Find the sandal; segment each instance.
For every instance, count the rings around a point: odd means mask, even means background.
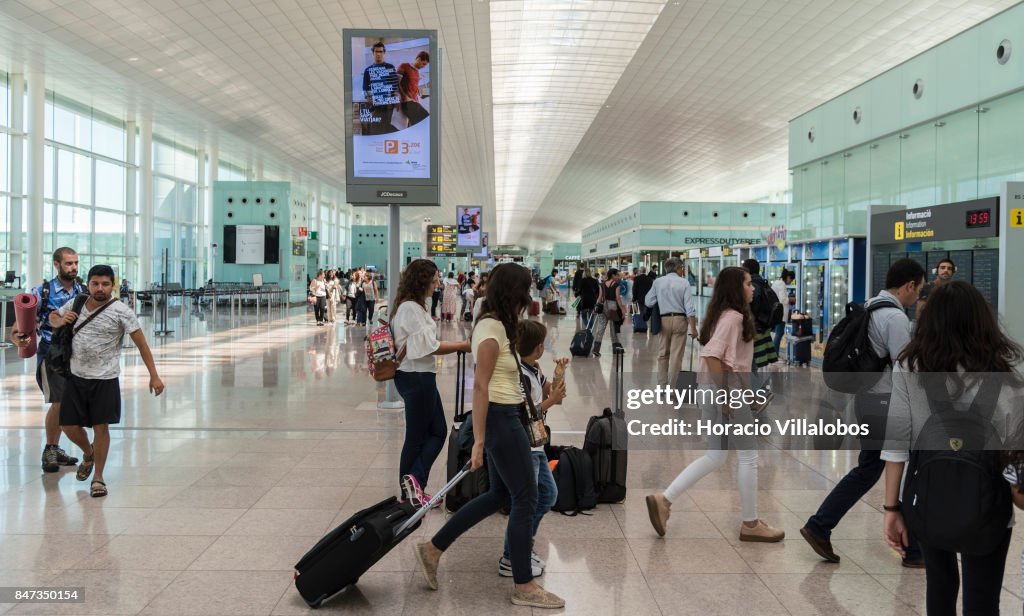
[[[91,497],[105,497],[108,493],[106,485],[104,482],[96,480],[92,482],[90,492]]]
[[[83,461],[78,467],[76,474],[76,479],[79,481],[86,481],[92,472],[94,464],[94,457],[88,455],[83,457]]]

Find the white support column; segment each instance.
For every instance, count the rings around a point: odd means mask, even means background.
[[[206,247],[206,257],[209,264],[208,277],[216,280],[216,260],[213,247],[213,229],[214,225],[213,212],[213,187],[219,180],[219,148],[217,144],[212,144],[209,149],[209,160],[208,183],[209,189],[205,207],[205,218],[207,226],[204,236]],[[201,281],[205,284],[205,280]]]
[[[206,181],[207,173],[206,151],[204,147],[199,147],[196,152],[197,164],[197,202],[196,221],[198,226],[195,235],[195,253],[197,261],[195,267],[196,280],[193,289],[205,283],[205,266],[208,262],[208,257],[204,252],[207,245],[207,232],[209,221],[207,214],[207,203],[209,196],[209,188]],[[183,281],[184,286],[187,281]]]
[[[256,161],[255,168],[255,181],[264,181],[264,166],[263,161],[261,158]]]
[[[151,118],[144,118],[140,124],[139,164],[140,190],[139,201],[140,269],[138,289],[146,288],[154,280],[153,273],[153,260],[156,255],[153,254],[154,222],[153,169],[153,127]]]
[[[133,120],[128,120],[125,127],[126,139],[126,160],[127,164],[125,178],[125,196],[126,212],[124,233],[125,237],[126,275],[132,283],[133,288],[138,288],[140,267],[138,236],[135,228],[139,223],[138,180],[137,123]]]
[[[27,155],[28,185],[25,190],[28,200],[26,227],[27,231],[26,256],[25,269],[27,278],[26,286],[38,285],[48,272],[44,270],[43,247],[44,207],[43,201],[44,196],[45,108],[45,77],[39,73],[28,76],[27,134]]]
[[[9,269],[14,270],[18,276],[26,276],[25,268],[26,260],[23,255],[24,247],[22,232],[24,228],[23,211],[25,188],[23,178],[25,157],[24,146],[24,122],[25,110],[24,91],[25,83],[23,74],[11,74],[9,78],[11,134],[10,149],[10,223],[9,244],[11,253]],[[22,283],[28,288],[37,281],[23,279]]]

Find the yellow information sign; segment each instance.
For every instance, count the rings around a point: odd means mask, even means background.
[[[895,241],[901,241],[905,239],[905,222],[901,221],[895,223],[894,236]]]
[[[1015,209],[1010,209],[1010,226],[1017,228],[1024,228],[1024,208],[1019,208]]]

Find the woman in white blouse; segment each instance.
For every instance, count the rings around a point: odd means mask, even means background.
[[[431,468],[444,446],[448,430],[442,402],[436,386],[437,366],[435,356],[470,350],[470,341],[439,342],[437,324],[432,318],[427,304],[439,280],[439,270],[431,260],[418,259],[410,263],[402,273],[391,313],[391,324],[398,353],[404,355],[395,377],[395,386],[405,403],[406,432],[400,459],[399,481],[408,474],[415,481],[414,494],[406,494],[407,498],[421,498],[424,505],[430,497],[423,493]]]

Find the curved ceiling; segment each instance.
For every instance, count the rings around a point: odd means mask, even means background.
[[[498,242],[538,247],[557,241],[578,241],[580,229],[639,200],[754,200],[787,190],[787,121],[1010,6],[1013,0],[678,0],[90,0],[8,0],[0,3],[0,50],[10,71],[44,71],[51,87],[68,96],[128,117],[152,113],[157,122],[191,140],[215,139],[243,143],[253,157],[277,160],[291,174],[304,174],[340,191],[344,174],[340,32],[347,27],[439,29],[445,77],[442,171],[443,210],[416,208],[409,217],[453,218],[456,204],[484,204],[487,228],[497,233]]]

